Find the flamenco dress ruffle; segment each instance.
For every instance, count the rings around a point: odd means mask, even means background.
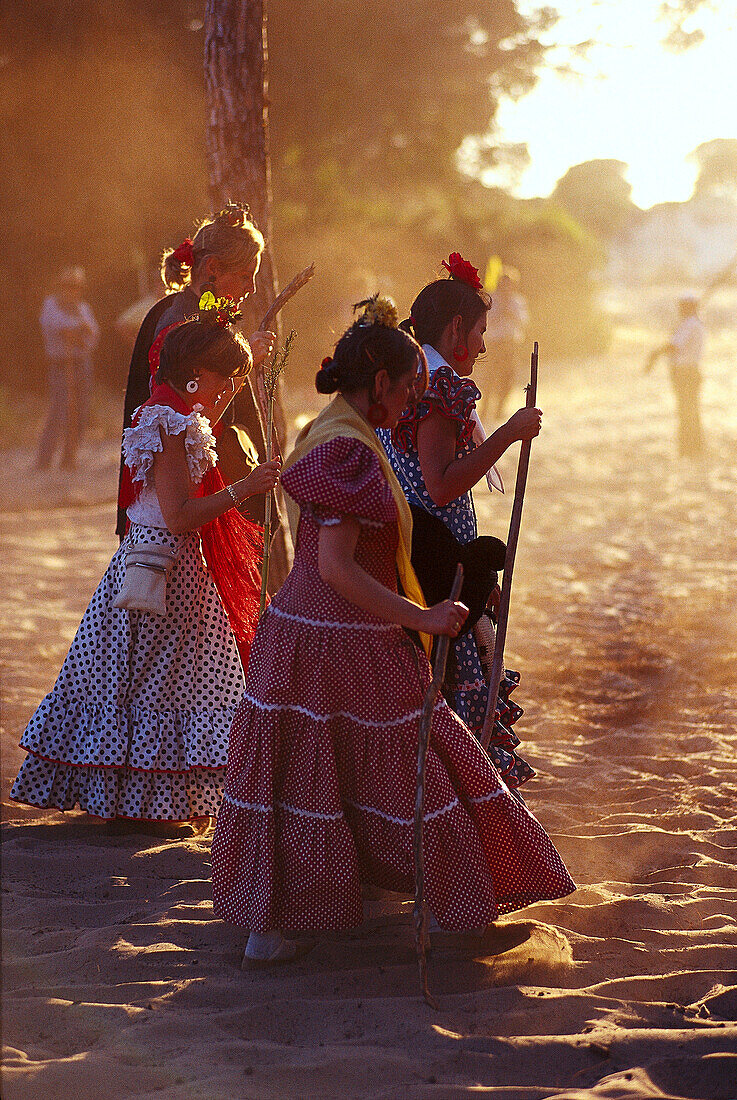
[[[180,821],[217,813],[226,768],[228,735],[235,711],[243,696],[243,674],[235,641],[212,578],[205,568],[198,533],[176,536],[163,527],[132,522],[87,608],[54,687],[34,713],[20,741],[28,754],[10,791],[13,799],[36,806],[68,810],[76,807],[103,818]],[[163,545],[176,552],[176,561],[168,577],[165,616],[113,607],[124,582],[126,551],[140,543]],[[205,426],[168,410],[158,417],[164,431],[187,431],[186,447],[191,476],[202,476],[208,461],[201,445]],[[140,452],[144,431],[135,439]],[[161,442],[156,426],[154,445]]]
[[[319,528],[350,514],[362,523],[355,558],[364,570],[395,591],[396,507],[375,455],[360,441],[340,437],[316,447],[284,474],[284,488],[302,507],[293,571],[261,620],[254,642],[244,698],[231,731],[225,790],[212,847],[214,905],[217,916],[253,931],[347,928],[362,921],[361,881],[405,893],[414,889],[413,824],[419,715],[432,672],[426,658],[403,630],[355,607],[320,579],[317,560]],[[443,928],[461,930],[487,924],[497,916],[539,900],[563,896],[575,888],[543,828],[511,792],[467,728],[441,698],[434,712],[425,801],[425,876],[428,904]]]

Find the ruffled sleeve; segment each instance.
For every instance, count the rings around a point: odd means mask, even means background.
[[[417,426],[434,411],[456,423],[457,443],[459,448],[465,447],[472,438],[474,426],[472,414],[482,394],[470,379],[460,378],[449,366],[441,366],[434,373],[427,389],[419,401],[404,411],[392,433],[392,444],[402,452],[417,450]]]
[[[200,484],[207,470],[217,463],[215,440],[209,421],[197,412],[184,415],[167,406],[147,405],[142,408],[136,425],[124,430],[122,447],[125,464],[131,469],[133,482],[140,482],[148,488],[155,454],[162,451],[161,431],[169,435],[185,433],[185,450],[189,474],[194,484]]]
[[[346,437],[337,437],[314,448],[283,473],[281,480],[284,489],[301,507],[310,509],[319,523],[328,525],[346,515],[354,516],[364,523],[381,525],[396,521],[397,515],[396,504],[377,457],[372,450],[359,440]]]

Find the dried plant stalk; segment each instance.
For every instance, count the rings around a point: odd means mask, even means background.
[[[278,381],[286,366],[296,332],[291,330],[282,348],[275,350],[263,373],[263,379],[268,401],[267,410],[266,461],[272,461],[273,413]],[[264,523],[264,552],[262,568],[262,579],[260,599],[259,618],[264,614],[267,593],[271,531],[271,516],[272,492],[266,495]]]

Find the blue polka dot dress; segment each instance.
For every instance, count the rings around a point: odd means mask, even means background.
[[[478,536],[477,523],[472,493],[468,492],[442,507],[435,504],[424,482],[417,447],[417,426],[434,411],[456,424],[456,458],[475,450],[473,413],[481,393],[472,381],[460,378],[433,349],[426,346],[430,368],[429,387],[420,401],[406,410],[393,430],[380,430],[379,434],[392,466],[410,504],[424,509],[442,520],[461,544],[466,545]],[[479,738],[483,727],[487,704],[488,688],[473,631],[468,631],[453,642],[448,677],[453,685],[444,692],[451,707]],[[514,752],[520,741],[511,728],[524,711],[509,698],[520,680],[519,673],[506,669],[500,687],[495,726],[489,748],[490,755],[509,786],[516,789],[534,775],[533,769]]]

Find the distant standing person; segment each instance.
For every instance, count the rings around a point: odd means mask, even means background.
[[[58,279],[56,291],[44,300],[40,316],[40,324],[46,353],[49,394],[49,407],[45,424],[39,441],[35,467],[40,470],[48,469],[57,450],[61,446],[61,467],[66,470],[75,468],[77,450],[88,421],[93,379],[92,355],[99,341],[99,327],[87,302],[82,299],[87,284],[83,267],[75,266],[64,269]]]
[[[514,268],[505,268],[491,297],[491,304],[487,318],[486,343],[493,370],[489,374],[490,385],[487,390],[490,399],[496,400],[493,416],[497,419],[501,418],[508,397],[518,375],[528,319],[527,301],[517,288],[519,274]]]
[[[685,295],[678,301],[679,322],[670,339],[652,352],[645,367],[645,373],[649,373],[662,354],[670,358],[670,378],[676,401],[678,420],[678,454],[683,457],[695,457],[704,453],[704,438],[700,408],[700,393],[702,381],[701,365],[705,341],[705,328],[698,314],[698,299],[692,295]]]

